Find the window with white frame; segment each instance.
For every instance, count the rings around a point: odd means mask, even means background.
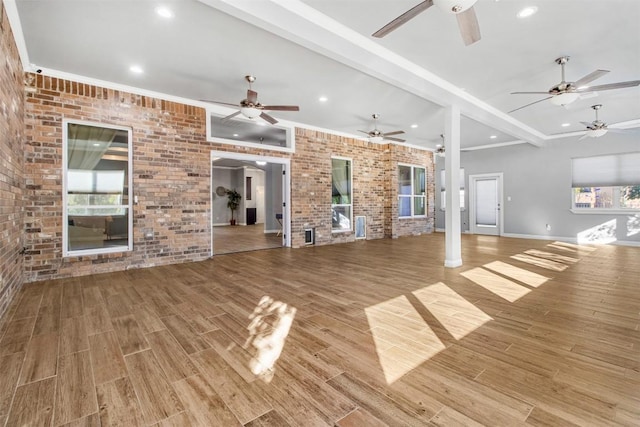
[[[424,217],[426,214],[426,170],[424,167],[408,165],[398,165],[398,198],[399,218]]]
[[[459,185],[460,209],[463,210],[465,209],[465,173],[462,167],[459,174]],[[440,173],[440,186],[441,194],[440,209],[445,211],[446,207],[446,187],[445,170],[443,169]]]
[[[131,129],[122,127],[64,120],[63,146],[64,166],[63,195],[63,244],[63,256],[69,256],[105,253],[132,250],[131,214]]]
[[[344,232],[352,230],[352,163],[351,159],[334,157],[332,160],[332,232]]]
[[[572,209],[576,212],[592,212],[618,210],[630,210],[635,211],[640,210],[640,152],[578,158],[572,159]]]

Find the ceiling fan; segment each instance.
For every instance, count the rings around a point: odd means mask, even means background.
[[[445,157],[444,137],[444,133],[440,135],[442,142],[442,143],[436,145],[436,149],[434,152],[437,156],[441,157]]]
[[[258,93],[251,89],[251,85],[257,78],[248,74],[245,79],[249,84],[249,88],[245,99],[241,100],[239,104],[235,104],[217,101],[201,100],[205,102],[210,102],[218,104],[239,107],[240,110],[221,119],[224,120],[228,120],[240,114],[250,119],[253,119],[259,117],[272,124],[279,123],[276,119],[264,112],[264,110],[275,111],[299,111],[299,107],[290,105],[263,105],[257,101]]]
[[[384,141],[384,140],[388,140],[398,142],[404,142],[406,140],[392,137],[394,135],[404,134],[402,130],[383,133],[377,129],[377,119],[380,117],[379,114],[373,114],[372,116],[374,120],[374,129],[368,132],[360,130],[358,131],[369,135],[369,142],[380,143]]]
[[[550,95],[545,98],[533,102],[508,112],[511,113],[543,101],[549,99],[555,105],[567,105],[577,100],[581,94],[585,93],[631,87],[640,85],[640,80],[637,80],[593,86],[585,86],[589,83],[601,77],[610,71],[606,70],[597,70],[585,76],[574,82],[569,82],[565,81],[565,65],[569,60],[570,56],[561,56],[554,61],[561,66],[561,82],[553,86],[548,91],[514,92],[510,94],[543,94]]]
[[[460,31],[464,42],[467,46],[480,40],[481,36],[477,19],[473,6],[477,0],[425,0],[420,3],[387,24],[371,36],[380,38],[383,37],[434,5],[434,4],[447,13],[455,14],[457,19]]]
[[[597,104],[590,107],[595,111],[596,118],[592,123],[584,122],[579,122],[586,126],[587,130],[585,134],[578,139],[582,140],[588,137],[595,138],[600,137],[604,135],[608,132],[619,133],[625,133],[634,132],[636,129],[625,129],[611,128],[604,122],[599,119],[598,114],[598,110],[603,107],[601,104]]]

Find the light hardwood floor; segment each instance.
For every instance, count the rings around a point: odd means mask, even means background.
[[[246,226],[217,226],[213,228],[214,242],[214,254],[218,255],[225,254],[282,247],[282,237],[277,235],[279,233],[264,233],[264,224],[255,224]]]
[[[0,425],[295,426],[337,425],[341,427],[397,425],[580,426],[640,425],[640,249],[627,247],[580,247],[565,243],[463,235],[463,268],[443,269],[444,235],[436,234],[293,250],[259,251],[215,257],[208,261],[29,284],[15,300],[0,332]],[[272,370],[268,359],[278,356],[278,344],[288,331],[282,351]]]

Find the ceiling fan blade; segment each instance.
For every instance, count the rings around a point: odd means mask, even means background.
[[[404,141],[406,140],[397,138],[389,137],[384,137],[385,140],[393,141],[398,142],[406,142]]]
[[[299,106],[294,106],[274,105],[270,105],[268,106],[262,106],[263,111],[264,110],[269,110],[276,111],[274,110],[283,111],[299,111]]]
[[[433,0],[426,0],[412,8],[392,21],[387,24],[376,32],[371,35],[374,37],[381,38],[385,36],[389,33],[396,29],[416,16],[426,10],[433,5]]]
[[[210,100],[201,99],[200,101],[205,102],[218,104],[223,105],[231,106],[235,107],[239,107],[239,104],[235,103],[229,103],[216,101]]]
[[[575,82],[574,85],[576,87],[580,87],[592,81],[597,79],[610,72],[609,70],[597,70],[583,77]]]
[[[640,85],[640,80],[636,80],[632,81],[622,82],[594,86],[581,90],[576,90],[577,92],[582,93],[587,92],[600,91],[616,89],[623,88],[632,87]]]
[[[593,123],[589,122],[580,121],[580,123],[588,127],[593,125]]]
[[[578,141],[582,140],[588,137],[589,137],[588,133],[586,133],[578,139]]]
[[[511,92],[511,94],[540,94],[547,95],[550,93],[547,91],[529,92],[517,91],[519,92]]]
[[[242,112],[239,110],[227,116],[222,118],[221,120],[224,121],[229,120],[234,117],[240,114]]]
[[[257,96],[258,96],[257,92],[254,91],[250,89],[248,90],[247,91],[247,98],[245,99],[251,103],[256,104],[257,102]]]
[[[401,131],[395,131],[384,133],[383,136],[388,137],[386,136],[391,136],[396,135],[403,134],[406,132],[399,130]]]
[[[473,6],[468,9],[460,13],[456,14],[457,19],[459,27],[465,46],[470,45],[480,40],[481,36],[479,26],[475,12]]]
[[[269,115],[263,112],[260,115],[260,117],[271,124],[275,124],[279,122],[276,119]]]
[[[360,130],[357,131],[363,133],[365,133],[363,134],[369,135],[369,132]]]
[[[621,134],[627,134],[636,133],[640,132],[640,128],[627,128],[623,129],[615,128],[608,126],[607,128],[608,132],[611,132]]]
[[[519,110],[527,107],[544,101],[548,99],[552,98],[552,96],[548,96],[548,97],[538,100],[520,107],[510,111],[507,113],[512,113]]]

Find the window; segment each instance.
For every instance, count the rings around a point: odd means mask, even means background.
[[[344,232],[352,230],[352,160],[343,158],[332,158],[332,232]]]
[[[63,154],[65,159],[63,188],[64,218],[63,228],[64,256],[82,255],[132,250],[131,217],[131,199],[130,195],[131,183],[131,129],[70,121],[65,120]]]
[[[240,114],[232,120],[225,119],[226,113],[218,112],[219,107],[211,106],[209,113],[209,118],[206,123],[207,140],[213,142],[249,147],[282,152],[295,152],[295,131],[293,126],[284,124],[282,120],[274,125],[268,124],[262,118],[248,119]]]
[[[614,210],[640,210],[640,153],[627,153],[621,154],[572,159],[572,208],[574,212],[610,212]]]
[[[459,180],[460,186],[459,190],[460,204],[460,209],[463,210],[465,209],[465,173],[463,168],[460,169]],[[443,169],[440,174],[441,201],[440,209],[445,211],[446,207],[446,191],[445,170]]]
[[[426,169],[422,167],[406,165],[398,165],[398,184],[399,218],[422,217],[426,216]]]

